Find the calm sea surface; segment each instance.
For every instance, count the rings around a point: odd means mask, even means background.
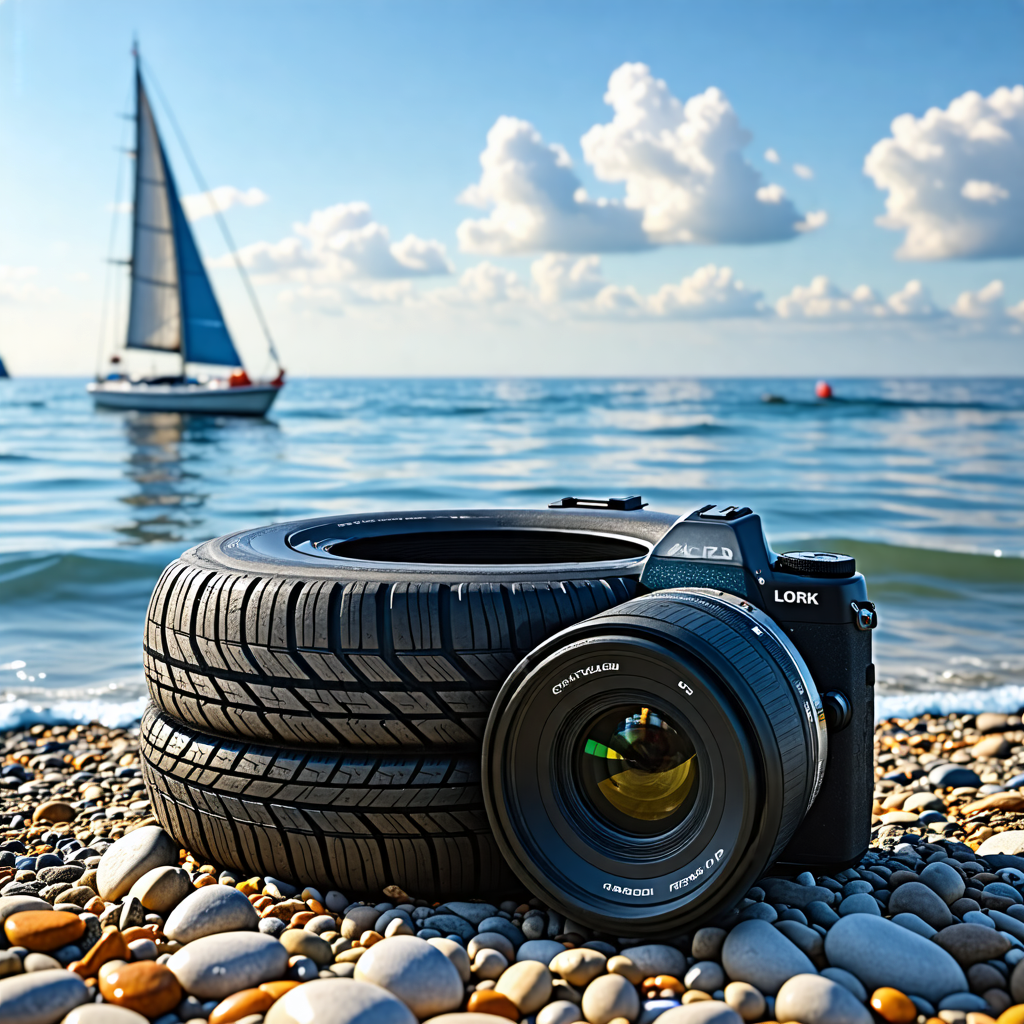
[[[881,712],[964,706],[1013,710],[1024,704],[1024,381],[839,381],[836,401],[817,402],[811,382],[788,380],[300,380],[289,383],[268,421],[94,412],[81,380],[0,380],[0,728],[27,721],[98,717],[111,724],[131,721],[142,707],[141,629],[148,596],[163,566],[184,549],[208,537],[272,521],[363,510],[505,506],[539,507],[566,494],[601,496],[641,493],[654,509],[686,514],[703,503],[747,503],[761,514],[775,550],[812,542],[855,554],[881,612],[876,644]],[[767,404],[765,392],[787,399]]]

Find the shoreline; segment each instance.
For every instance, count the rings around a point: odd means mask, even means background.
[[[321,892],[310,879],[276,880],[211,863],[170,841],[153,816],[139,763],[137,729],[42,724],[0,732],[0,891],[0,1015],[6,1021],[97,1021],[74,1007],[98,1000],[143,1012],[142,1020],[292,1024],[309,1011],[326,1024],[354,1023],[352,1006],[332,986],[340,978],[378,1002],[381,1021],[470,1010],[538,1024],[609,1023],[618,1017],[639,1024],[698,1024],[719,1007],[716,1024],[780,1020],[822,1024],[870,1024],[871,1016],[897,1024],[988,1024],[1024,1024],[1024,881],[1024,743],[1024,723],[1018,715],[961,713],[882,720],[875,729],[875,791],[871,847],[856,869],[761,880],[733,912],[692,934],[670,941],[596,935],[533,900],[430,904],[430,894]],[[145,854],[158,862],[120,888],[110,885],[110,864],[144,866]],[[812,1020],[811,1005],[824,991],[832,1001],[852,1000],[842,1016]],[[223,969],[212,987],[187,965],[189,948]],[[60,990],[67,993],[55,1016],[18,1016]],[[198,900],[218,927],[198,935],[187,908]],[[247,968],[226,945],[252,941]],[[60,919],[67,933],[41,940],[40,935]],[[120,970],[122,997],[104,980]],[[898,954],[909,944],[913,971]],[[266,961],[263,977],[251,966]]]

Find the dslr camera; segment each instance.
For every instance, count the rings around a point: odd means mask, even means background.
[[[877,615],[852,556],[814,551],[772,552],[757,515],[746,507],[707,505],[675,522],[647,554],[636,597],[558,633],[524,657],[503,685],[488,720],[483,743],[482,771],[488,816],[503,856],[530,890],[571,919],[610,934],[679,933],[731,910],[772,864],[784,873],[807,867],[840,868],[857,862],[869,845],[872,795],[873,667],[870,642]],[[555,507],[588,507],[582,500],[565,499]],[[641,508],[637,497],[611,507]]]

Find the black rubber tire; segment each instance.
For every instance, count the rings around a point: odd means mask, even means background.
[[[303,521],[230,535],[189,550],[165,570],[151,597],[145,628],[144,666],[152,700],[181,722],[218,734],[296,746],[331,746],[441,750],[477,750],[490,706],[509,671],[528,652],[557,631],[633,597],[644,555],[675,521],[673,516],[644,512],[496,510],[484,511],[387,513]],[[436,536],[450,549],[469,536],[467,550],[478,554],[473,537],[497,536],[542,537],[549,551],[564,539],[569,548],[607,550],[618,557],[578,562],[530,562],[520,565],[399,562],[333,557],[330,547],[356,541],[359,552],[397,539],[421,554]]]
[[[396,884],[415,897],[441,900],[458,896],[506,893],[522,888],[502,859],[490,831],[481,795],[479,755],[443,753],[423,754],[346,753],[269,747],[211,736],[180,724],[150,705],[143,717],[140,740],[142,771],[156,816],[166,830],[193,853],[221,866],[342,891],[347,895],[380,894],[385,885]]]

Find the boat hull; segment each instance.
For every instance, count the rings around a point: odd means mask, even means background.
[[[98,408],[225,415],[264,416],[268,411],[281,388],[270,385],[250,385],[235,387],[212,387],[201,384],[151,384],[121,381],[102,381],[87,386]]]

